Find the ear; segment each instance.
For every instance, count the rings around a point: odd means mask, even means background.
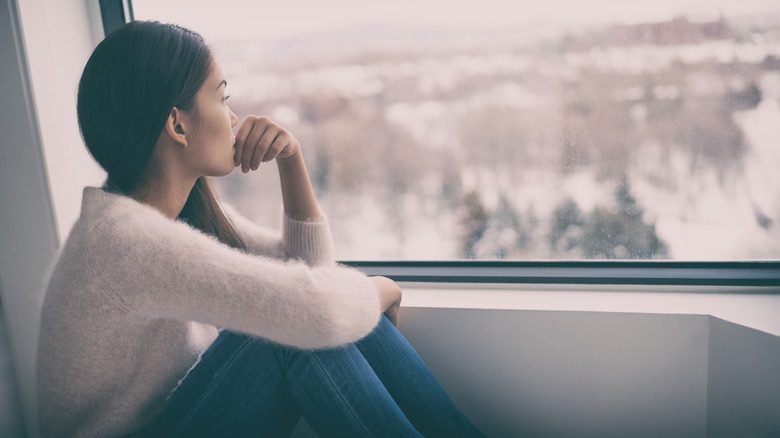
[[[176,143],[186,147],[188,145],[186,124],[183,112],[174,106],[168,117],[164,126],[164,133]]]

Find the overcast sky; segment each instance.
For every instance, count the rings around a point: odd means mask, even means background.
[[[246,0],[133,0],[135,19],[154,19],[178,23],[196,30],[212,41],[245,37],[269,39],[339,27],[363,24],[394,23],[486,26],[520,24],[538,21],[564,23],[633,22],[663,20],[683,13],[693,18],[708,19],[716,17],[721,10],[726,17],[737,15],[780,11],[780,1],[776,0],[634,0],[546,0],[540,1],[506,0],[456,1],[450,0],[330,0],[326,1],[284,0],[269,2]]]

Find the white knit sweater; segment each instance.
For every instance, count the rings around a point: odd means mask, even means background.
[[[363,338],[378,324],[381,313],[378,291],[365,274],[358,270],[335,262],[327,216],[316,222],[296,221],[283,214],[282,234],[257,226],[224,201],[221,205],[249,247],[249,253],[228,246],[180,220],[172,220],[153,207],[99,187],[88,186],[83,189],[81,213],[45,275],[47,287],[42,311],[37,363],[39,415],[42,436],[108,437],[130,434],[144,426],[160,409],[164,400],[217,335],[217,327],[253,334],[282,344],[302,348],[338,347]]]

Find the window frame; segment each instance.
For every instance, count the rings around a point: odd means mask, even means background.
[[[690,286],[699,285],[722,286],[780,286],[780,261],[707,261],[631,260],[453,260],[449,261],[339,261],[344,264],[355,267],[370,275],[383,275],[398,281],[433,283],[488,283],[602,285],[671,285]]]
[[[537,284],[680,285],[739,286],[780,286],[780,260],[706,261],[640,260],[478,260],[426,261],[402,260],[378,261],[350,260],[338,260],[339,263],[357,268],[369,275],[382,275],[397,281],[432,283],[508,283]],[[106,35],[126,22],[134,20],[132,0],[100,0],[101,17]],[[761,293],[780,294],[780,288],[772,291],[762,290]]]
[[[102,22],[105,36],[109,35],[114,30],[129,21],[135,21],[132,5],[132,0],[100,0],[99,4]]]

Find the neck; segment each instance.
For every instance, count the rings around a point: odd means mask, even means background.
[[[159,179],[142,184],[128,195],[135,200],[151,206],[157,209],[164,215],[172,220],[176,220],[184,206],[196,181],[195,179]]]

